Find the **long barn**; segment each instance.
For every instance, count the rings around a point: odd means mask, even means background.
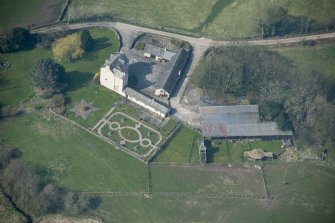
[[[232,139],[247,138],[288,138],[293,136],[292,130],[286,131],[281,131],[275,122],[261,122],[258,111],[258,105],[237,105],[235,106],[199,106],[201,117],[202,132],[204,137],[211,139],[228,138]]]

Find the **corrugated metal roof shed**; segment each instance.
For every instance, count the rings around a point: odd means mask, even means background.
[[[258,109],[258,105],[239,105],[235,106],[200,106],[199,108],[201,115],[202,132],[204,137],[250,137],[273,136],[289,136],[293,135],[292,131],[283,131],[279,130],[275,122],[261,122],[259,118]]]

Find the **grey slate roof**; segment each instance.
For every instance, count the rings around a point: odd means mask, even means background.
[[[188,57],[190,53],[181,48],[171,59],[169,68],[163,72],[159,74],[159,76],[155,85],[157,89],[163,89],[170,94],[171,94],[176,84],[180,77],[180,72],[182,72],[187,62]]]
[[[159,103],[155,100],[131,88],[127,87],[122,91],[131,97],[136,99],[144,103],[145,104],[150,106],[154,108],[158,111],[164,114],[168,114],[170,110],[171,109]]]
[[[250,137],[273,136],[289,136],[293,135],[292,131],[283,131],[279,130],[275,122],[261,122],[259,118],[258,109],[258,105],[238,105],[236,106],[199,106],[201,117],[202,132],[204,137]]]
[[[176,53],[172,51],[170,51],[165,48],[164,48],[147,43],[146,44],[144,48],[144,53],[147,53],[151,55],[157,56],[166,60],[170,61],[172,58]]]
[[[111,54],[109,59],[105,60],[105,66],[109,66],[110,70],[116,75],[120,78],[124,78],[126,76],[123,74],[128,72],[128,70],[129,60],[125,54],[121,52],[118,52],[114,54]]]

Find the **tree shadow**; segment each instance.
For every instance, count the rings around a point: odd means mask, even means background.
[[[145,77],[153,72],[153,66],[156,64],[153,62],[148,63],[146,62],[135,62],[137,63],[130,64],[128,69],[129,75],[129,79],[132,80],[136,79],[136,81],[133,81],[129,83],[129,86],[134,88],[138,90],[141,90],[146,88],[152,85],[154,83],[150,81]]]
[[[219,152],[220,149],[218,147],[214,147],[210,141],[209,140],[205,140],[205,145],[207,149],[206,153],[207,159],[207,163],[212,163],[214,162],[214,158],[215,154]]]
[[[111,46],[113,45],[109,42],[109,39],[105,37],[101,37],[101,38],[94,39],[94,41],[92,47],[88,52],[90,53],[91,52],[95,52],[106,48]]]
[[[72,71],[71,72],[67,72],[64,76],[64,81],[67,85],[67,87],[65,90],[65,92],[71,92],[76,90],[79,89],[87,84],[91,81],[93,77],[92,74],[84,72]]]

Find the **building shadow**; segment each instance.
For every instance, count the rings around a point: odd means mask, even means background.
[[[76,71],[72,71],[70,72],[66,72],[66,73],[63,78],[65,80],[63,80],[67,85],[65,92],[71,92],[75,90],[79,89],[87,84],[91,81],[93,77],[91,73],[82,72]]]
[[[156,64],[153,62],[148,63],[146,62],[135,62],[137,63],[130,64],[128,68],[129,78],[129,86],[137,90],[141,90],[153,85],[153,84],[154,83],[147,79],[147,75],[151,74],[153,71],[153,66]]]

